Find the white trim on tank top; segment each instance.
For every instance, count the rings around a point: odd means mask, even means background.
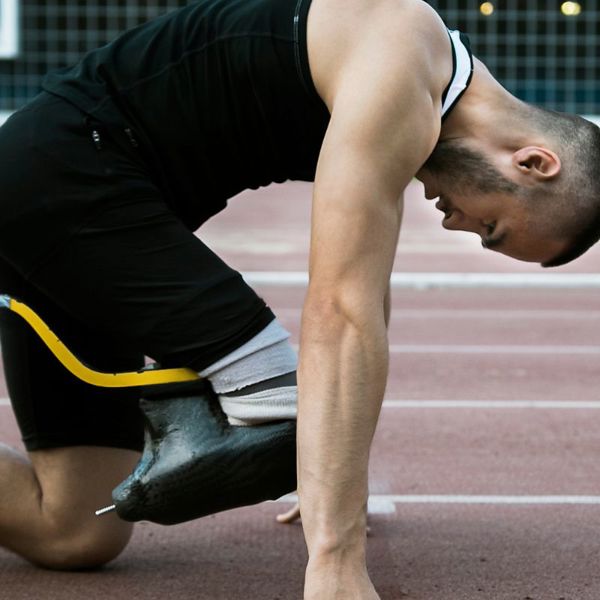
[[[449,30],[450,38],[453,45],[456,59],[456,65],[454,77],[450,85],[444,102],[442,108],[442,117],[452,108],[469,83],[473,67],[472,56],[460,38],[460,32],[455,30]]]

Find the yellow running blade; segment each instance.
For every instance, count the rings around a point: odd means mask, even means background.
[[[44,321],[28,306],[7,295],[0,295],[0,308],[7,308],[19,315],[32,327],[53,354],[67,370],[86,383],[101,387],[133,387],[193,381],[201,378],[194,370],[186,368],[180,368],[145,370],[131,372],[107,373],[93,370],[81,362],[63,343],[52,331]]]

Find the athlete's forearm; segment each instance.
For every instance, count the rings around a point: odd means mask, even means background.
[[[388,356],[383,307],[374,313],[373,309],[356,312],[351,319],[335,312],[311,310],[308,300],[303,318],[299,373],[299,412],[298,433],[299,455],[299,494],[306,540],[311,560],[323,560],[335,555],[358,561],[363,561],[366,529],[367,478],[369,451],[382,401],[387,373]]]

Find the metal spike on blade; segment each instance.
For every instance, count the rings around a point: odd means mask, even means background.
[[[95,511],[95,516],[100,516],[116,510],[116,505],[112,505],[108,506]]]

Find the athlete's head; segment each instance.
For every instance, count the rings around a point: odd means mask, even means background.
[[[539,262],[546,266],[557,266],[579,257],[600,239],[600,179],[597,175],[600,164],[600,129],[584,119],[523,104],[520,113],[510,117],[512,125],[527,133],[516,137],[531,139],[531,144],[478,143],[467,137],[442,139],[418,175],[425,185],[427,198],[441,197],[436,206],[446,214],[442,225],[448,229],[471,231],[481,235],[484,246],[522,260]]]

